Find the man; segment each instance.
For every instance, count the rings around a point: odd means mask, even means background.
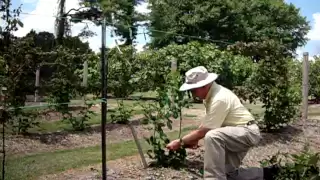
[[[193,131],[182,138],[172,141],[166,147],[171,150],[177,150],[180,146],[191,147],[197,147],[199,139],[204,138],[205,153],[204,154],[204,180],[225,180],[229,179],[242,180],[263,180],[263,169],[258,168],[247,170],[238,170],[248,150],[258,144],[261,139],[259,128],[254,122],[254,118],[250,112],[245,108],[238,97],[230,90],[216,83],[215,81],[218,77],[218,75],[214,73],[208,73],[207,69],[201,65],[186,72],[186,82],[180,87],[180,91],[184,91],[191,90],[193,97],[203,100],[206,110],[206,114],[199,127],[197,130]]]

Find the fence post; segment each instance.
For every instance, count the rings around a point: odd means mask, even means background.
[[[177,69],[177,61],[174,57],[171,61],[171,72],[173,76],[176,71]],[[168,92],[172,95],[170,97],[172,104],[173,107],[174,105],[174,94],[173,96],[172,92]]]
[[[35,89],[34,102],[37,102],[38,100],[39,91],[40,83],[40,68],[42,67],[38,66],[36,70],[35,86]]]
[[[302,106],[302,118],[303,124],[304,126],[306,119],[307,121],[308,115],[308,102],[309,80],[309,54],[308,52],[304,52],[303,55],[303,63],[302,80],[302,93],[303,97]]]
[[[177,60],[176,59],[172,59],[171,62],[171,72],[175,72],[177,69]]]
[[[83,87],[85,87],[86,89],[88,82],[88,63],[86,60],[83,65]],[[86,97],[86,93],[83,97],[83,103],[85,106]]]

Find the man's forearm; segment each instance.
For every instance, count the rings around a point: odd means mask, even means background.
[[[194,144],[192,143],[198,141],[203,138],[204,138],[205,135],[207,131],[208,130],[198,129],[196,130],[195,130],[186,135],[182,138],[183,144],[187,145]]]

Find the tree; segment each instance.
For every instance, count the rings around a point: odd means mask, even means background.
[[[310,62],[309,82],[310,86],[309,91],[309,95],[313,96],[319,103],[320,99],[320,77],[319,73],[320,69],[320,59],[319,57],[315,57],[315,60]]]
[[[259,53],[263,50],[255,43],[260,43],[270,40],[283,44],[286,48],[284,50],[290,54],[295,53],[296,48],[306,43],[306,38],[305,36],[310,28],[305,18],[299,14],[299,9],[291,4],[287,4],[282,0],[251,0],[247,1],[241,0],[234,0],[226,1],[222,0],[214,1],[207,1],[191,0],[187,1],[175,0],[150,0],[151,8],[150,18],[151,46],[155,48],[160,48],[172,43],[183,44],[193,40],[189,36],[201,38],[208,42],[216,40],[214,43],[218,44],[220,48],[224,48],[237,42],[246,42],[246,44],[236,49],[244,49],[247,51],[240,51],[246,55],[257,59],[262,58]],[[181,36],[176,34],[183,34],[188,36]],[[165,31],[171,33],[164,33],[159,31]]]
[[[202,65],[206,67],[209,71],[218,73],[219,77],[218,82],[223,85],[231,89],[237,86],[242,86],[245,80],[251,76],[254,64],[250,59],[239,55],[234,55],[230,52],[218,50],[218,47],[213,44],[202,43],[195,41],[180,45],[170,45],[161,49],[144,51],[137,56],[139,63],[141,67],[141,71],[134,72],[132,81],[138,84],[140,88],[144,87],[145,89],[152,90],[160,84],[165,84],[165,77],[170,71],[170,64],[173,59],[177,61],[179,68],[179,73],[183,78],[186,72],[193,67]]]
[[[74,11],[76,12],[72,14],[71,13],[64,16],[69,16],[74,19],[71,21],[77,23],[82,21],[82,19],[96,20],[100,18],[102,15],[106,17],[107,21],[107,25],[111,26],[115,28],[115,34],[121,37],[124,42],[124,45],[132,45],[137,34],[137,29],[139,25],[137,22],[145,20],[146,18],[145,16],[135,11],[134,7],[145,0],[96,0],[98,1],[90,0],[82,0],[80,4],[82,6],[78,9]],[[102,22],[96,22],[99,26]]]

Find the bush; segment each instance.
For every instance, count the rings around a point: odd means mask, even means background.
[[[255,66],[251,59],[241,56],[233,55],[229,52],[219,50],[214,44],[202,44],[198,42],[192,42],[182,45],[170,45],[164,48],[157,50],[150,50],[140,53],[138,57],[138,63],[144,65],[142,69],[134,74],[134,78],[133,81],[139,84],[139,86],[146,90],[155,90],[158,84],[165,84],[165,77],[171,70],[170,68],[172,60],[176,60],[178,64],[178,70],[183,78],[185,73],[185,72],[194,67],[199,66],[205,66],[210,72],[214,72],[220,75],[217,81],[222,85],[232,89],[237,86],[242,86],[247,78],[251,76],[254,65]]]
[[[134,55],[134,49],[130,46],[122,46],[121,49],[121,54],[117,48],[115,48],[111,49],[108,53],[108,72],[107,76],[108,80],[108,92],[112,93],[115,97],[126,97],[128,96],[138,89],[135,82],[131,81],[132,77],[133,74],[141,69],[145,69],[147,67],[143,64],[140,64],[136,59]]]
[[[309,79],[309,83],[310,87],[309,90],[309,95],[313,96],[315,99],[319,101],[320,99],[320,74],[319,76],[320,68],[320,57],[315,57],[315,61],[311,61],[310,64]]]
[[[279,153],[273,156],[270,159],[266,159],[260,162],[263,167],[276,164],[280,167],[280,171],[275,180],[319,180],[320,178],[320,154],[319,152],[315,153],[305,148],[301,153],[297,154]]]
[[[20,134],[21,133],[27,133],[30,128],[36,127],[39,125],[39,121],[37,120],[38,114],[38,113],[31,111],[27,111],[23,110],[20,108],[15,108],[14,110],[9,112],[9,119],[8,123],[10,127],[11,126],[13,132],[16,133]]]
[[[162,128],[165,127],[172,129],[172,122],[171,118],[175,119],[179,118],[180,122],[180,126],[179,139],[181,135],[182,109],[184,107],[189,107],[189,102],[183,97],[185,97],[183,92],[179,92],[179,87],[181,84],[181,78],[178,71],[166,76],[166,86],[157,89],[158,96],[158,100],[155,104],[151,104],[147,106],[142,105],[144,108],[144,114],[147,120],[143,123],[149,123],[153,125],[153,135],[146,139],[147,143],[152,147],[147,153],[151,159],[155,160],[154,165],[156,166],[167,167],[180,168],[184,163],[187,155],[185,147],[182,147],[176,151],[166,151],[165,147],[170,141],[170,140],[163,130]]]
[[[296,116],[299,111],[298,106],[301,101],[301,91],[297,84],[293,82],[289,82],[292,80],[289,73],[290,69],[289,68],[291,64],[291,59],[277,59],[274,57],[267,57],[267,58],[259,62],[257,70],[251,80],[251,83],[249,88],[255,90],[254,96],[259,97],[259,100],[264,104],[263,106],[265,109],[264,120],[262,123],[262,128],[268,131],[272,131],[280,129],[285,126],[297,117]]]

